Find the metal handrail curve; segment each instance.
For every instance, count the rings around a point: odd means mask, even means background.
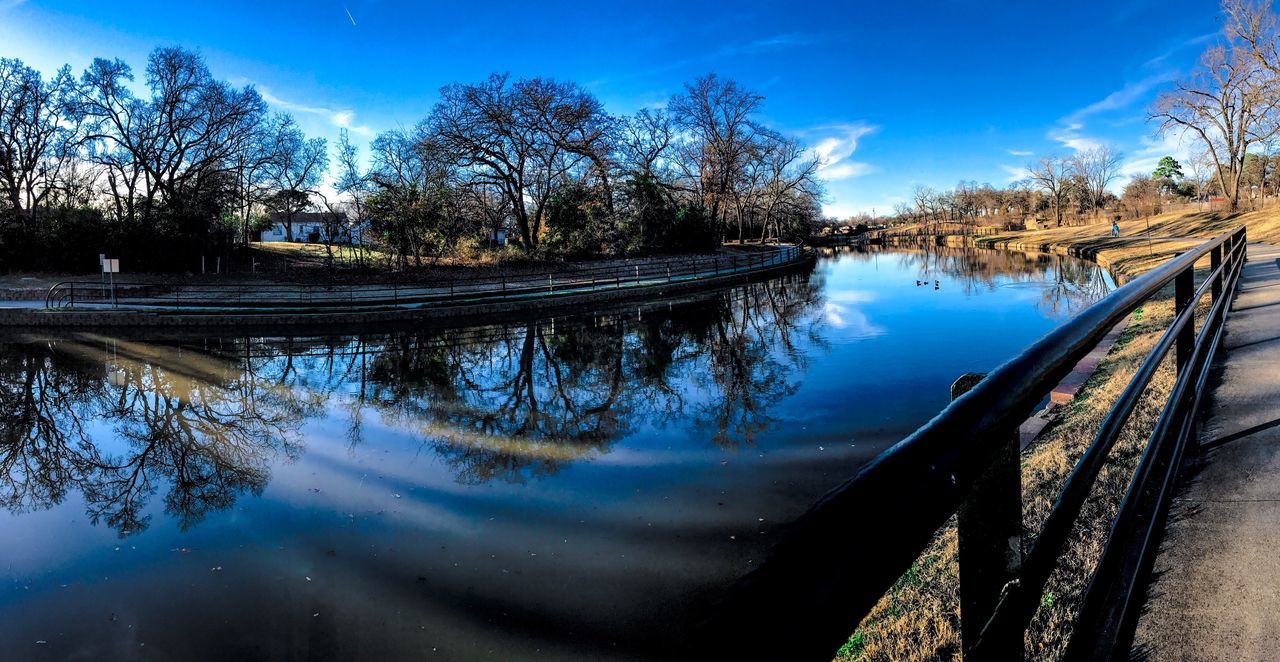
[[[1074,659],[1095,659],[1125,648],[1137,610],[1133,598],[1153,557],[1151,541],[1158,533],[1182,456],[1192,434],[1200,396],[1245,259],[1246,235],[1243,226],[1178,255],[1120,288],[1036,342],[994,371],[911,435],[879,454],[849,479],[822,497],[784,533],[765,561],[723,597],[690,647],[724,658],[830,660],[855,627],[927,546],[937,530],[966,504],[983,496],[995,466],[1012,461],[1017,476],[1017,448],[1009,459],[1001,453],[1020,425],[1060,380],[1120,321],[1171,284],[1175,285],[1176,318],[1126,387],[1063,487],[1048,517],[1023,559],[1020,487],[1014,482],[1016,511],[1003,529],[1016,531],[1009,540],[997,540],[986,549],[1007,549],[1015,560],[1006,576],[990,571],[1001,563],[979,560],[982,573],[966,566],[965,545],[989,534],[961,523],[961,618],[966,631],[981,635],[963,640],[966,659],[1006,659],[1022,655],[1023,637],[1056,562],[1103,463],[1162,360],[1174,350],[1179,376],[1116,517],[1103,555],[1083,603],[1068,653]],[[1000,596],[993,606],[968,611],[965,593],[974,589]],[[1194,325],[1196,303],[1207,293],[1214,300],[1198,334]],[[1212,269],[1198,288],[1194,287],[1195,263],[1209,256]]]

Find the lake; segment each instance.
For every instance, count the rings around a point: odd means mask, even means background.
[[[989,371],[1114,287],[1097,265],[1061,256],[952,248],[906,249],[826,249],[811,273],[795,274],[686,297],[484,325],[421,324],[381,329],[148,334],[137,332],[11,334],[0,340],[0,568],[0,659],[625,659],[670,657],[732,583],[758,565],[795,516],[884,448],[908,434],[947,405],[949,384],[962,373]]]

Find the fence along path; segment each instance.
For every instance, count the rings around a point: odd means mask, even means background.
[[[1138,625],[1133,652],[1154,660],[1274,660],[1280,651],[1280,464],[1280,248],[1251,243],[1238,296],[1226,323],[1225,354],[1215,365],[1220,381],[1209,397],[1200,441],[1205,455],[1189,469],[1185,488],[1172,505],[1166,536],[1156,560],[1148,602]]]
[[[1130,417],[1165,357],[1173,357],[1178,375],[1109,529],[1109,536],[1084,596],[1064,657],[1067,661],[1127,658],[1145,580],[1184,455],[1195,455],[1197,413],[1246,255],[1244,227],[1196,247],[1137,278],[1062,325],[986,376],[920,429],[888,449],[818,501],[793,524],[764,561],[725,595],[690,648],[711,658],[829,660],[855,627],[927,546],[935,531],[953,515],[958,515],[960,600],[964,659],[1008,661],[1023,658],[1025,634],[1092,487]],[[1172,285],[1176,315],[1107,414],[1062,487],[1039,532],[1023,532],[1017,427],[1050,391],[1119,321]],[[1196,265],[1203,257],[1210,267],[1197,278]],[[1196,314],[1200,301],[1211,302],[1206,313]]]
[[[134,309],[173,309],[197,311],[258,310],[315,310],[397,308],[488,300],[512,300],[650,286],[753,272],[794,263],[804,255],[797,246],[783,245],[746,252],[736,252],[696,258],[677,258],[626,265],[574,268],[530,274],[504,275],[407,283],[332,285],[295,284],[272,282],[216,283],[161,283],[131,282],[113,287],[97,281],[63,281],[51,287],[45,299],[45,308],[116,307]]]

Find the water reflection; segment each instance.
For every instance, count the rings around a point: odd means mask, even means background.
[[[1114,282],[1105,269],[1095,263],[1053,253],[1029,253],[968,247],[955,247],[922,244],[906,246],[857,245],[826,247],[819,249],[827,259],[850,260],[868,262],[887,261],[891,268],[915,275],[927,284],[945,279],[949,286],[958,286],[967,294],[999,287],[1035,287],[1041,294],[1039,309],[1047,315],[1062,319],[1073,316],[1114,289]]]
[[[148,345],[88,337],[71,340],[8,344],[0,348],[0,406],[7,413],[0,439],[0,499],[13,512],[43,509],[61,502],[70,488],[83,495],[91,522],[108,524],[123,536],[146,529],[151,517],[140,514],[152,496],[163,489],[165,510],[184,530],[201,521],[208,512],[228,508],[241,492],[259,493],[270,478],[269,466],[278,459],[293,459],[301,449],[296,428],[305,417],[317,414],[324,402],[314,394],[261,381],[252,362],[234,363],[159,345]],[[110,428],[110,436],[92,433],[95,426]]]
[[[303,339],[224,338],[194,344],[147,343],[86,335],[44,342],[10,342],[0,345],[0,406],[5,418],[0,445],[0,499],[12,513],[40,510],[62,502],[69,489],[83,494],[92,523],[103,522],[123,535],[145,531],[151,517],[140,515],[151,496],[163,490],[165,513],[187,529],[213,511],[231,507],[240,493],[261,493],[274,463],[294,460],[304,448],[299,429],[308,418],[343,415],[349,444],[360,445],[370,412],[384,425],[409,432],[447,464],[461,483],[520,482],[555,474],[563,463],[598,455],[638,426],[692,425],[718,446],[748,445],[770,425],[769,406],[794,392],[805,362],[791,340],[796,333],[818,342],[812,310],[820,301],[818,284],[805,277],[751,284],[697,304],[590,316],[471,328]]]
[[[310,335],[110,336],[86,333],[0,339],[0,539],[0,562],[13,580],[0,586],[0,659],[30,659],[32,641],[47,640],[49,657],[134,658],[141,643],[157,659],[407,659],[437,647],[446,658],[669,659],[720,592],[756,565],[792,519],[867,460],[933,415],[947,400],[947,385],[961,372],[989,369],[1041,335],[1098,289],[1096,270],[1049,256],[1003,257],[986,252],[903,251],[835,253],[807,273],[651,304],[477,326],[374,330]],[[940,289],[916,285],[927,273]],[[185,609],[171,608],[177,590]]]

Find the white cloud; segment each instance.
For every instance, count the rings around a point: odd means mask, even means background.
[[[853,123],[814,128],[804,132],[806,134],[827,134],[824,138],[820,139],[813,148],[814,154],[821,160],[818,175],[828,181],[833,181],[852,178],[875,172],[875,167],[868,163],[849,160],[858,148],[859,139],[875,131],[877,127],[862,123]]]
[[[1185,166],[1192,157],[1193,150],[1197,145],[1197,139],[1190,135],[1174,131],[1168,131],[1153,137],[1145,137],[1141,139],[1142,147],[1131,155],[1121,166],[1121,174],[1126,177],[1151,174],[1156,168],[1160,159],[1166,156],[1172,156]]]
[[[354,125],[355,111],[348,109],[336,109],[320,106],[311,106],[287,101],[276,96],[264,87],[258,86],[258,92],[267,103],[278,108],[293,112],[317,115],[327,119],[333,126],[347,130],[354,134],[367,137],[374,135],[374,130],[366,125]]]
[[[1168,70],[1147,77],[1137,81],[1132,81],[1101,99],[1071,113],[1059,121],[1059,125],[1048,132],[1046,137],[1074,151],[1083,151],[1100,147],[1103,143],[1096,138],[1085,135],[1086,120],[1093,116],[1111,111],[1125,109],[1146,96],[1152,89],[1169,81],[1176,77],[1176,71]]]
[[[836,328],[845,330],[845,333],[859,339],[865,339],[879,336],[884,333],[884,328],[871,322],[866,314],[856,308],[845,306],[831,302],[824,304],[823,316],[827,323]]]
[[[1069,123],[1078,122],[1089,116],[1102,112],[1124,108],[1141,98],[1150,90],[1157,86],[1174,79],[1177,71],[1170,70],[1147,77],[1141,80],[1127,83],[1121,89],[1111,93],[1102,99],[1074,112],[1064,120]]]
[[[1018,150],[1010,149],[1006,151],[1010,154],[1010,155],[1024,157],[1033,155],[1033,152],[1028,150]]]
[[[865,290],[836,290],[828,294],[828,300],[834,303],[853,304],[861,304],[873,302],[876,298],[874,292]]]
[[[1206,33],[1181,41],[1168,51],[1145,62],[1143,66],[1148,68],[1156,66],[1166,61],[1169,57],[1186,48],[1200,46],[1223,36],[1221,31],[1215,31]]]
[[[1072,122],[1048,131],[1047,137],[1075,151],[1083,151],[1097,148],[1102,145],[1101,141],[1084,135],[1081,132],[1084,127],[1083,122]]]
[[[827,180],[831,181],[856,177],[861,176],[875,172],[875,167],[867,163],[859,162],[847,162],[820,168],[820,176]]]
[[[999,167],[1008,174],[1008,182],[1012,183],[1021,180],[1028,179],[1031,175],[1030,171],[1025,167],[1004,165],[1002,163]]]

